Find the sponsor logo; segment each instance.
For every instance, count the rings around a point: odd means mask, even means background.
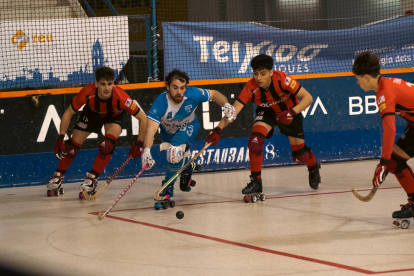
[[[378,105],[379,105],[384,102],[385,102],[385,96],[380,96],[382,97],[379,97],[378,101]]]
[[[33,42],[31,43],[36,44],[53,43],[54,42],[53,38],[53,34],[41,34],[31,35],[31,39],[29,35],[25,34],[23,30],[18,30],[13,36],[11,39],[11,43],[16,46],[19,50],[23,50],[29,42]]]
[[[187,113],[191,113],[192,109],[192,105],[191,104],[187,106],[185,106],[185,109]]]
[[[205,96],[205,93],[203,89],[198,88],[198,90],[203,94],[201,95]]]
[[[87,128],[87,124],[80,122],[79,121],[77,125],[79,125],[77,126],[83,129],[86,129]]]
[[[384,104],[383,102],[380,106],[379,104],[379,109],[381,113],[386,107],[385,101]]]
[[[296,85],[296,81],[294,79],[290,85],[290,88],[294,89]]]
[[[254,143],[258,143],[258,140],[256,136],[252,141]]]
[[[130,108],[131,110],[135,110],[137,107],[136,103],[134,102],[132,102],[132,104]]]
[[[400,84],[401,84],[401,81],[403,80],[396,78],[394,78],[393,81],[393,83]]]
[[[126,102],[125,101],[125,105],[126,107],[130,107],[132,102],[132,100],[128,98]]]
[[[263,116],[256,116],[255,121],[262,120],[263,120]]]
[[[172,111],[168,112],[166,120],[167,119],[171,119],[172,117],[172,112],[170,112]]]
[[[290,84],[291,80],[291,78],[287,76],[285,79],[285,85],[288,86]]]

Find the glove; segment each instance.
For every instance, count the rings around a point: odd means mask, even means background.
[[[147,164],[148,164],[148,167],[145,169],[147,170],[151,169],[155,162],[152,157],[150,152],[150,148],[145,148],[141,157],[142,168],[143,167]]]
[[[227,119],[229,122],[233,122],[236,119],[237,115],[235,108],[230,104],[229,103],[225,103],[224,108],[224,114]]]
[[[61,134],[56,141],[55,146],[55,151],[56,157],[60,160],[64,158],[67,154],[66,150],[65,149],[64,137],[66,136]]]
[[[208,143],[213,143],[210,145],[214,146],[218,143],[220,138],[220,134],[222,130],[220,127],[216,127],[211,131],[210,132],[206,141],[204,144],[205,146]]]
[[[288,125],[292,122],[294,117],[296,114],[296,112],[291,108],[289,108],[289,109],[280,113],[276,116],[277,123],[281,123],[287,125]]]
[[[143,153],[143,142],[138,140],[136,143],[137,144],[132,145],[130,149],[129,150],[129,156],[132,156],[132,160],[134,160],[141,156]]]
[[[387,168],[386,170],[386,165],[384,164],[386,160],[381,159],[380,165],[379,163],[376,167],[376,169],[374,175],[374,177],[372,181],[373,185],[374,188],[378,188],[382,183],[385,179],[388,173]]]

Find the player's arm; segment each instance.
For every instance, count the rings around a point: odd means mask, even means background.
[[[70,105],[66,110],[63,115],[61,120],[60,127],[60,135],[65,135],[68,129],[70,122],[70,121],[72,117],[76,112],[72,107],[72,105]]]
[[[159,123],[156,122],[150,119],[147,119],[147,122],[144,146],[145,149],[148,148],[150,149],[152,147],[155,134],[157,131],[159,127]]]
[[[313,97],[311,95],[305,88],[301,87],[297,94],[296,93],[297,97],[301,99],[299,103],[299,104],[292,108],[295,113],[297,114],[303,111],[311,105],[313,101]]]
[[[228,125],[231,122],[225,115],[221,120],[218,126],[211,131],[210,132],[206,141],[205,144],[208,143],[213,143],[210,145],[214,146],[218,143],[222,129]],[[233,106],[236,113],[237,115],[243,109],[244,105],[240,102],[237,100],[236,100]]]
[[[147,127],[147,118],[145,113],[141,108],[140,111],[134,116],[139,122],[139,133],[137,139],[139,141],[144,141]]]
[[[153,144],[154,135],[158,129],[159,125],[160,124],[148,118],[147,119],[146,131],[145,136],[144,149],[143,153],[141,157],[141,163],[143,168],[146,165],[148,165],[147,170],[151,169],[155,162],[152,157],[151,154],[150,150]]]
[[[224,107],[225,104],[229,102],[228,101],[226,97],[223,94],[216,90],[213,90],[209,89],[210,95],[210,100],[214,101],[222,107]]]

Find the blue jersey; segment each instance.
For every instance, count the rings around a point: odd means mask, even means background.
[[[186,89],[185,95],[181,103],[175,104],[170,100],[168,99],[167,92],[160,94],[153,103],[149,112],[146,118],[158,123],[163,131],[168,134],[174,134],[177,130],[186,126],[195,120],[198,121],[198,119],[195,115],[195,110],[200,103],[210,100],[210,93],[207,89],[203,89],[189,86]]]

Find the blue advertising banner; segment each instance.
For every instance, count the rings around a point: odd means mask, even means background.
[[[250,60],[260,53],[272,56],[275,62],[274,69],[279,70],[292,75],[343,72],[350,72],[354,58],[358,53],[369,50],[374,52],[380,56],[382,69],[413,67],[412,63],[414,51],[414,16],[408,16],[362,27],[350,29],[323,31],[308,31],[280,29],[256,23],[210,22],[163,22],[164,62],[164,68],[166,73],[176,68],[186,71],[192,80],[209,79],[238,78],[251,77]]]

